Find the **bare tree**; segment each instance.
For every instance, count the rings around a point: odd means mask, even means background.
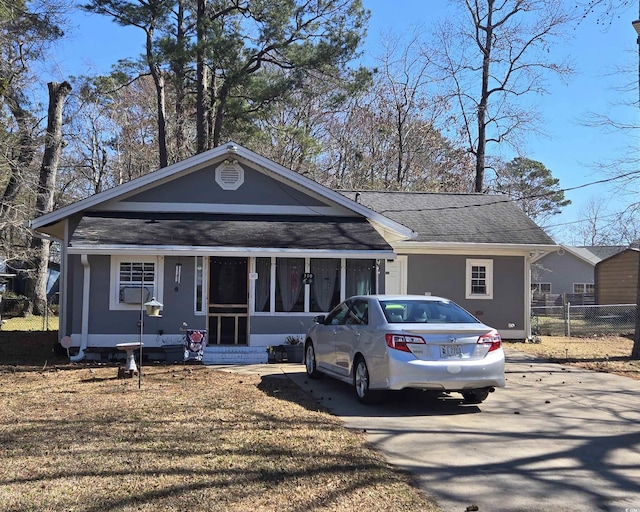
[[[0,8],[0,140],[2,145],[0,149],[0,258],[22,263],[29,259],[29,234],[22,224],[33,215],[38,178],[38,168],[34,161],[41,143],[42,131],[41,121],[43,114],[40,106],[30,98],[37,93],[40,84],[33,71],[33,65],[46,59],[51,44],[62,36],[62,17],[65,7],[55,0],[25,2],[18,0],[5,0]]]
[[[605,200],[602,196],[594,196],[589,199],[581,208],[579,215],[580,221],[571,226],[569,234],[572,244],[578,246],[583,245],[587,246],[610,245],[615,245],[616,241],[612,238],[611,225],[612,215],[607,213],[607,204]]]
[[[552,43],[563,35],[563,30],[572,18],[564,9],[562,0],[452,0],[460,6],[463,15],[456,23],[448,21],[441,25],[438,34],[440,47],[437,58],[442,76],[450,86],[448,94],[456,108],[458,129],[465,139],[469,151],[475,158],[475,192],[483,192],[489,143],[509,144],[517,148],[520,134],[536,129],[540,118],[533,107],[525,103],[526,97],[545,92],[545,78],[549,73],[564,77],[571,71],[569,65],[550,59]]]
[[[51,212],[53,208],[53,201],[58,167],[62,146],[62,114],[65,100],[71,90],[71,85],[67,82],[60,83],[52,82],[48,84],[49,96],[48,118],[44,153],[41,167],[36,200],[36,215],[39,216]],[[50,247],[50,241],[35,237],[31,241],[33,267],[35,274],[33,281],[34,314],[43,315],[47,302],[46,289]]]
[[[162,60],[156,46],[156,33],[166,20],[174,6],[174,0],[152,0],[148,1],[134,0],[93,0],[82,7],[88,11],[112,17],[114,21],[123,26],[134,26],[144,31],[145,35],[145,62],[155,86],[158,156],[159,166],[165,168],[168,164],[166,106],[166,93],[165,74],[161,66]]]
[[[386,37],[383,53],[378,57],[371,87],[367,91],[352,100],[343,115],[335,116],[328,129],[332,138],[327,145],[327,157],[325,167],[329,169],[333,185],[352,188],[470,192],[472,168],[467,154],[441,133],[436,126],[446,123],[446,102],[435,94],[430,62],[422,55],[419,38],[415,34],[405,41],[391,35]]]

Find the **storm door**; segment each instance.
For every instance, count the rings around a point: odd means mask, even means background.
[[[209,338],[209,344],[246,345],[248,337],[248,258],[224,257],[210,257],[209,281],[208,328]]]

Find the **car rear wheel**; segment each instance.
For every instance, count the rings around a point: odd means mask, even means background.
[[[317,370],[317,365],[313,345],[311,342],[307,342],[305,349],[305,365],[306,371],[308,376],[313,379],[317,379],[322,378],[323,374]]]
[[[365,361],[363,357],[359,357],[356,361],[354,371],[354,379],[353,377],[354,388],[358,399],[361,403],[368,404],[372,404],[378,401],[381,395],[380,392],[375,392],[370,390],[370,382],[368,369]]]
[[[463,399],[467,403],[474,404],[478,404],[483,402],[489,395],[489,391],[482,389],[476,390],[466,391],[462,392]]]

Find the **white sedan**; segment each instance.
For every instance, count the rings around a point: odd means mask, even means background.
[[[497,387],[505,387],[504,366],[505,359],[499,332],[485,325],[461,307],[446,298],[428,296],[363,295],[351,297],[337,306],[327,315],[317,316],[307,334],[305,342],[305,366],[309,378],[318,378],[327,375],[352,384],[359,400],[364,403],[373,403],[383,391],[411,388],[443,392],[459,392],[467,403],[480,403]]]

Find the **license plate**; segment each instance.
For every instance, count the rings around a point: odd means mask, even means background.
[[[441,345],[440,348],[441,357],[452,357],[461,356],[462,353],[461,346],[457,345]]]

